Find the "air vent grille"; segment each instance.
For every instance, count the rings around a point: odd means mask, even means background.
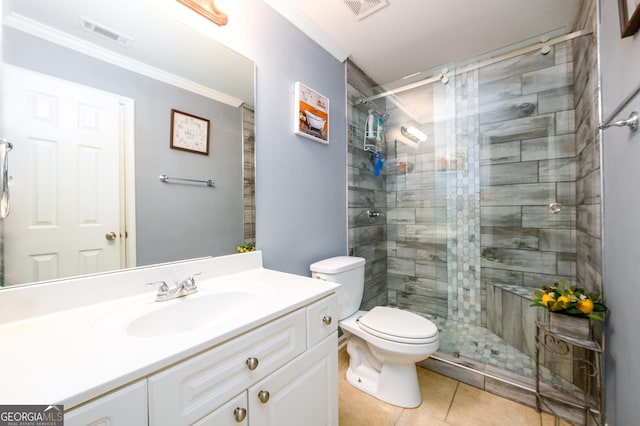
[[[103,38],[105,38],[115,42],[123,46],[129,46],[133,43],[133,38],[127,36],[105,26],[89,19],[81,16],[81,24],[82,28],[95,34]]]
[[[387,0],[343,0],[344,2],[359,20],[387,6],[388,4]]]

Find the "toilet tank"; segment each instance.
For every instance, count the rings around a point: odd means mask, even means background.
[[[316,262],[310,266],[313,278],[324,280],[341,284],[337,291],[339,316],[340,320],[346,318],[358,310],[362,301],[364,285],[364,277],[365,259],[360,257],[346,256],[338,256]]]

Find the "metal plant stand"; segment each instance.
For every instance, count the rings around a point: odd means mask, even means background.
[[[536,346],[535,350],[536,370],[535,378],[536,386],[536,399],[538,413],[542,410],[543,406],[552,413],[557,415],[550,401],[553,401],[582,410],[584,426],[596,424],[602,426],[604,422],[602,408],[602,357],[603,349],[600,344],[592,340],[578,338],[555,332],[550,330],[548,324],[536,322]],[[581,371],[583,375],[584,391],[582,401],[570,401],[567,397],[562,398],[561,395],[541,389],[540,382],[540,355],[542,351],[546,351],[556,357],[572,360],[577,367],[573,369]],[[586,349],[584,357],[574,355],[571,347]]]

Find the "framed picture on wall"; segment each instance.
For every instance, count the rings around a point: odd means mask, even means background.
[[[294,133],[321,143],[329,144],[329,99],[321,95],[300,82],[296,82],[294,88],[295,99],[294,100],[295,109],[294,114]]]
[[[171,129],[170,148],[180,150],[206,155],[209,155],[209,140],[210,120],[173,109],[171,111]]]
[[[620,24],[621,28],[621,37],[623,38],[634,35],[640,28],[640,0],[618,0]]]

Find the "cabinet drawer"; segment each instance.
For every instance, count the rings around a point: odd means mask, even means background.
[[[191,424],[207,415],[226,402],[230,395],[237,395],[254,383],[263,378],[303,352],[306,348],[305,309],[301,309],[238,337],[155,375],[148,377],[149,395],[149,423],[155,425],[170,425]],[[257,366],[252,370],[248,368],[247,361],[250,357],[257,360]]]
[[[97,425],[101,424],[117,426],[145,426],[148,424],[147,417],[147,384],[146,380],[142,380],[99,398],[87,404],[64,413],[64,422],[65,426]]]
[[[310,348],[338,329],[338,312],[337,295],[334,293],[310,305],[306,308],[307,314],[307,348]]]

